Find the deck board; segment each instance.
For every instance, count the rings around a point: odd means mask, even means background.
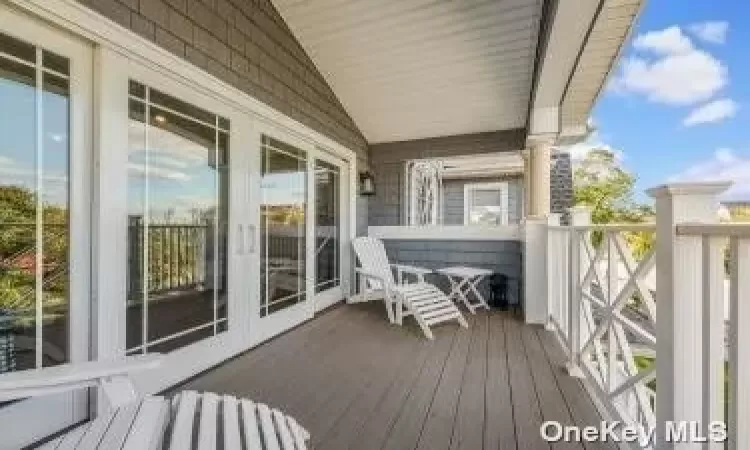
[[[311,442],[314,449],[399,450],[419,449],[484,450],[581,450],[583,445],[546,444],[538,435],[542,420],[558,420],[583,426],[597,424],[601,419],[580,380],[568,377],[563,370],[564,357],[554,337],[543,329],[526,325],[512,314],[494,311],[465,314],[471,325],[467,330],[451,324],[434,327],[435,341],[426,341],[412,318],[406,318],[404,327],[388,324],[381,303],[340,306],[303,325],[192,380],[178,389],[191,389],[244,396],[278,407],[299,420],[311,433]],[[614,444],[586,444],[586,450],[614,449]]]

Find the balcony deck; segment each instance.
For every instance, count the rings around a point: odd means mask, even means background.
[[[426,341],[416,325],[408,317],[403,328],[387,324],[381,303],[340,306],[303,325],[192,380],[178,388],[218,392],[247,397],[279,407],[299,420],[311,432],[313,448],[330,450],[341,449],[428,449],[584,449],[581,444],[547,444],[539,437],[539,427],[544,420],[558,420],[564,424],[595,425],[602,419],[579,380],[567,376],[562,370],[562,354],[553,335],[540,328],[527,326],[509,313],[491,312],[468,317],[471,327],[465,330],[451,324],[435,328],[435,341]],[[586,449],[617,448],[612,444],[586,444]]]

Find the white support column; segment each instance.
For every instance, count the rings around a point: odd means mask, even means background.
[[[523,258],[524,266],[523,275],[524,287],[523,306],[525,322],[532,324],[545,324],[547,320],[547,265],[546,261],[547,255],[547,237],[547,218],[543,219],[527,217],[524,222],[523,228],[524,236],[524,253]]]
[[[528,177],[530,186],[529,207],[527,214],[532,217],[539,218],[545,218],[550,212],[550,165],[551,147],[554,145],[555,139],[554,135],[530,136],[526,145],[529,147],[529,162],[530,176]]]
[[[584,207],[574,207],[569,210],[570,222],[572,228],[570,234],[570,250],[569,254],[570,282],[569,287],[570,309],[568,317],[569,321],[569,361],[566,366],[567,372],[572,376],[582,378],[584,375],[580,367],[580,350],[584,341],[589,336],[582,336],[581,329],[582,310],[581,309],[582,295],[581,282],[586,269],[582,264],[583,259],[586,254],[583,244],[586,235],[586,231],[577,231],[575,227],[589,226],[591,222],[591,211]]]
[[[728,188],[728,183],[686,183],[661,186],[647,191],[656,201],[656,235],[657,333],[657,372],[658,394],[656,400],[656,448],[661,449],[699,450],[703,444],[666,442],[665,424],[669,421],[693,421],[700,423],[703,417],[702,400],[703,376],[702,331],[703,319],[702,296],[702,244],[700,236],[678,236],[675,231],[676,225],[689,222],[713,223],[718,221],[718,203],[717,196]]]
[[[554,327],[551,320],[551,316],[554,310],[559,310],[560,303],[566,300],[561,290],[564,280],[562,278],[568,275],[563,272],[564,267],[561,260],[564,256],[564,247],[562,246],[559,231],[552,232],[548,227],[559,227],[561,223],[561,214],[557,213],[548,215],[547,222],[547,230],[545,234],[546,242],[546,261],[547,277],[546,302],[545,328],[549,331],[553,331]]]
[[[530,201],[532,193],[531,173],[530,158],[530,151],[526,149],[520,152],[523,160],[524,168],[524,175],[523,198],[523,212],[522,217],[531,216],[531,208]]]

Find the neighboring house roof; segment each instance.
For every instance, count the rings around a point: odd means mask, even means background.
[[[536,129],[538,124],[550,124],[556,133],[579,136],[586,134],[588,115],[628,35],[643,0],[528,0],[450,1],[418,0],[400,2],[320,0],[273,0],[277,9],[370,144],[512,129]]]

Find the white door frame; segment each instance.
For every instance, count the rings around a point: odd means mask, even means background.
[[[100,303],[104,308],[98,314],[100,357],[121,355],[125,352],[126,280],[127,268],[124,245],[127,241],[127,232],[128,102],[128,83],[131,79],[230,120],[230,186],[227,264],[228,276],[227,298],[228,304],[228,330],[166,354],[165,361],[159,369],[135,374],[133,378],[137,387],[144,392],[157,392],[177,383],[234,355],[247,346],[247,337],[243,329],[246,325],[242,319],[241,288],[234,284],[242,278],[236,276],[243,251],[237,247],[241,240],[237,230],[241,219],[235,215],[240,202],[239,190],[234,187],[235,181],[241,183],[241,177],[235,170],[238,165],[233,163],[233,156],[240,153],[240,135],[233,131],[242,129],[246,116],[218,99],[196,91],[193,87],[163,72],[106,49],[100,49],[100,56],[106,66],[102,68],[103,77],[99,106],[107,120],[107,126],[100,129],[101,144],[98,195],[99,214],[107,216],[107,227],[100,226],[99,250],[100,260],[105,261],[106,271],[99,273],[100,286],[107,290],[107,296],[100,295]]]
[[[305,237],[305,247],[306,251],[305,266],[306,281],[305,286],[305,301],[283,309],[263,317],[260,316],[261,305],[259,292],[257,306],[252,316],[255,327],[254,340],[261,342],[293,327],[313,317],[314,313],[314,304],[313,300],[314,290],[310,275],[314,270],[314,262],[311,258],[314,254],[314,241],[311,234],[314,233],[313,222],[310,218],[314,211],[314,206],[310,201],[310,194],[314,186],[314,179],[310,175],[314,157],[314,145],[308,141],[287,133],[283,129],[264,123],[257,123],[255,127],[255,140],[258,150],[253,160],[258,175],[255,180],[250,179],[250,190],[258,192],[258,204],[254,220],[258,222],[257,233],[258,250],[256,254],[259,269],[261,268],[260,253],[260,230],[262,226],[260,222],[260,215],[262,198],[260,198],[262,157],[261,138],[265,135],[298,148],[306,153],[306,168],[308,176],[306,180]]]
[[[92,64],[92,46],[83,40],[59,30],[0,3],[0,31],[37,46],[69,58],[70,63],[69,160],[68,184],[69,194],[69,251],[70,265],[76,270],[69,270],[69,360],[73,362],[88,361],[91,347],[89,327],[92,304],[90,286],[91,256],[90,252],[91,240],[92,108],[93,103],[92,94],[93,75]],[[26,445],[44,435],[83,419],[88,415],[88,397],[86,392],[76,392],[26,400],[0,408],[0,421],[3,425],[2,443],[11,447]],[[31,421],[35,423],[34,427],[23,426]]]
[[[317,147],[315,153],[314,159],[324,161],[339,168],[339,234],[338,238],[339,248],[339,285],[328,289],[314,295],[314,309],[316,313],[329,307],[349,296],[348,287],[350,283],[350,273],[349,268],[350,258],[346,257],[350,243],[350,230],[352,226],[349,196],[351,191],[349,182],[350,164],[346,161],[330,153],[324,149]],[[313,228],[315,231],[317,217],[314,211],[312,216]],[[312,191],[312,197],[313,207],[318,192]],[[314,284],[317,277],[313,281]]]

